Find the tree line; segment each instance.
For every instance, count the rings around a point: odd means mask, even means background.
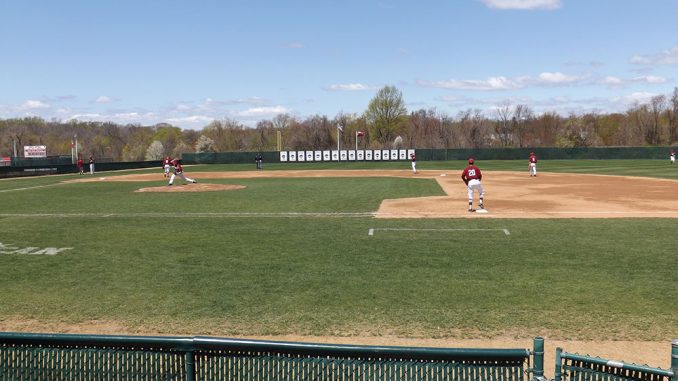
[[[315,115],[300,119],[288,114],[280,114],[271,119],[259,121],[255,127],[248,127],[233,119],[215,120],[199,130],[187,130],[165,123],[148,126],[132,124],[122,125],[110,122],[44,120],[36,117],[0,119],[0,156],[12,156],[16,146],[18,156],[22,156],[24,145],[46,145],[49,156],[71,156],[72,144],[76,141],[80,155],[120,161],[158,160],[166,156],[177,157],[186,152],[219,152],[240,151],[257,152],[276,151],[279,143],[282,150],[322,150],[335,149],[337,145],[349,149],[358,144],[359,149],[404,148],[432,148],[556,147],[636,146],[678,145],[678,86],[671,94],[655,96],[648,103],[632,105],[623,113],[593,113],[562,115],[552,112],[537,114],[528,105],[507,103],[499,106],[489,114],[473,109],[463,110],[452,116],[433,109],[421,109],[408,112],[401,91],[394,86],[384,86],[371,100],[362,114],[341,113],[331,118],[324,115]]]

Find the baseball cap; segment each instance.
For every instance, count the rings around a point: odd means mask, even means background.
[[[474,158],[469,158],[468,161],[469,164],[473,164],[474,162]]]

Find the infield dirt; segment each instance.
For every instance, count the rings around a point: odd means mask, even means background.
[[[176,184],[171,187],[166,186],[159,174],[139,174],[81,179],[75,181],[158,181],[161,185],[138,191],[178,192],[227,190],[238,189],[243,186],[209,184],[210,179],[290,178],[316,177],[394,177],[435,179],[447,195],[444,196],[407,198],[384,200],[374,215],[378,218],[632,218],[678,218],[678,199],[675,192],[678,182],[672,180],[600,175],[545,173],[533,177],[521,172],[499,172],[485,171],[482,182],[485,189],[485,205],[489,213],[479,214],[467,212],[467,192],[459,173],[427,170],[415,174],[406,170],[329,170],[321,171],[302,170],[294,171],[195,172],[190,176],[199,180],[198,184]]]

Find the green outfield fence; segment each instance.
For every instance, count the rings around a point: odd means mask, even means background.
[[[195,381],[238,380],[285,381],[289,380],[358,381],[414,380],[431,381],[544,381],[544,339],[539,337],[533,339],[533,349],[471,349],[338,345],[199,337],[152,337],[11,333],[0,333],[0,380],[180,380]],[[570,354],[558,349],[556,353],[556,381],[663,381],[676,381],[675,375],[678,370],[678,339],[672,342],[672,370],[615,362],[593,357]]]
[[[489,148],[467,149],[415,149],[417,160],[424,161],[465,160],[472,157],[482,160],[527,160],[529,153],[534,152],[539,159],[548,160],[571,159],[669,159],[669,154],[673,147],[587,147],[567,148],[545,147],[529,147],[527,148]],[[239,163],[253,163],[257,152],[220,152],[216,153],[185,153],[181,155],[186,164],[216,164]],[[280,152],[261,152],[264,164],[280,162]]]
[[[529,381],[531,351],[527,349],[462,349],[335,345],[196,337],[149,337],[0,333],[0,380],[202,380],[308,380],[341,381],[384,380]],[[538,364],[536,372],[543,372],[543,364]]]

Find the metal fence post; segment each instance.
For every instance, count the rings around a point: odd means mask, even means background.
[[[673,373],[672,381],[673,380],[675,381],[678,380],[678,339],[673,339],[672,344],[671,366]]]
[[[192,351],[186,351],[185,356],[185,367],[186,381],[195,381],[195,371],[194,352]]]
[[[533,372],[535,380],[544,380],[544,339],[541,337],[535,337],[533,340],[533,357],[534,365]]]
[[[556,348],[556,359],[554,381],[561,381],[562,379],[562,348],[557,347],[559,348]]]

